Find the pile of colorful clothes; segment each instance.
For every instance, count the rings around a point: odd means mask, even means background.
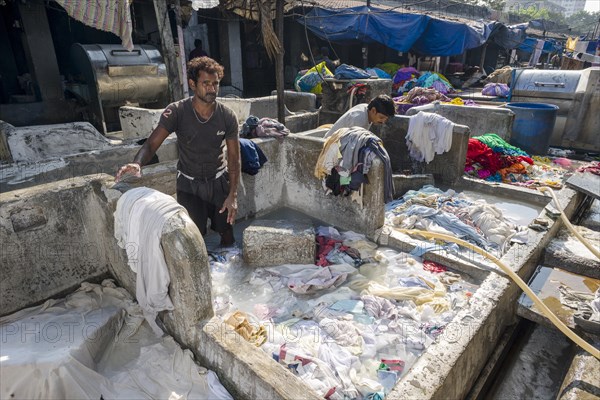
[[[490,133],[469,139],[465,168],[465,174],[492,182],[500,182],[533,188],[543,186],[558,188],[562,187],[562,181],[564,176],[568,171],[563,167],[567,166],[559,160],[555,162],[551,159],[544,157],[532,157],[520,148],[511,145],[495,134]],[[538,162],[533,159],[537,158]]]
[[[430,89],[419,87],[415,87],[403,96],[393,98],[396,108],[396,113],[402,115],[403,115],[411,108],[415,106],[427,104],[437,100],[445,102],[449,102],[450,100],[447,96],[434,89]]]
[[[405,86],[410,83],[413,83],[412,87],[416,79],[420,77],[419,71],[412,67],[405,67],[397,70],[393,78],[392,87],[393,92],[398,93],[403,93],[409,89],[405,90]]]

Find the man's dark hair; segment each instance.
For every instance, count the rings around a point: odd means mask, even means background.
[[[198,48],[202,48],[202,40],[198,39],[195,39],[194,44],[195,47]]]
[[[320,51],[322,56],[327,57],[329,56],[329,48],[327,47],[321,47]]]
[[[392,117],[395,113],[395,106],[393,101],[391,97],[383,94],[376,97],[369,102],[368,106],[368,110],[375,108],[377,112],[387,116]]]
[[[187,77],[197,83],[198,76],[201,71],[204,71],[211,74],[216,72],[220,80],[224,75],[224,69],[221,65],[211,58],[206,56],[198,57],[191,60],[187,63]]]

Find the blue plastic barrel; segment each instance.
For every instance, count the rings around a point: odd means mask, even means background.
[[[512,128],[510,143],[533,155],[546,155],[548,151],[550,139],[554,128],[558,107],[552,104],[538,103],[509,103],[505,106],[515,113],[515,117]]]

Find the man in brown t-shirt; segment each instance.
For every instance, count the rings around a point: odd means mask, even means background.
[[[207,231],[207,220],[211,219],[211,228],[221,234],[221,245],[226,246],[234,243],[232,224],[234,223],[237,210],[237,189],[241,172],[239,140],[237,119],[233,111],[216,100],[220,81],[223,76],[223,67],[209,57],[198,57],[188,62],[187,69],[188,81],[194,96],[170,104],[161,115],[158,125],[136,155],[133,162],[120,168],[116,176],[116,182],[125,174],[132,174],[141,178],[141,167],[148,162],[165,139],[171,132],[176,132],[179,155],[177,179],[177,201],[185,207],[203,236]]]

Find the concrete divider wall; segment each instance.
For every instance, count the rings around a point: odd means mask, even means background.
[[[414,107],[408,110],[406,114],[408,116],[414,115],[421,111],[434,113],[442,116],[457,124],[468,126],[470,130],[470,137],[477,136],[487,133],[495,133],[506,141],[509,141],[512,133],[512,126],[515,115],[512,111],[506,108],[487,106],[459,106],[450,104],[430,103],[430,104]]]
[[[380,137],[389,155],[394,173],[423,174],[433,174],[436,183],[450,185],[456,182],[464,173],[464,167],[468,145],[468,141],[470,132],[469,127],[462,125],[455,125],[452,137],[452,144],[449,151],[440,155],[436,154],[433,160],[428,164],[421,162],[416,162],[410,158],[405,138],[408,131],[410,117],[396,115],[388,120],[386,124],[374,127],[374,133]]]
[[[285,90],[284,96],[286,121],[285,126],[294,133],[316,128],[319,120],[319,111],[316,107],[316,96],[311,93],[299,93]],[[119,117],[122,129],[122,135],[124,139],[139,139],[148,137],[157,125],[163,109],[149,109],[137,107],[125,106],[119,108]],[[255,98],[218,97],[219,101],[232,109],[235,113],[241,126],[251,114],[260,118],[266,117],[277,120],[277,95]]]
[[[246,218],[264,214],[282,206],[282,198],[284,182],[284,171],[283,167],[284,159],[284,144],[288,139],[287,137],[283,142],[272,138],[267,139],[252,139],[260,148],[266,156],[268,161],[262,167],[257,174],[253,176],[242,172],[242,181],[238,190],[238,218]]]
[[[104,175],[95,180],[91,177],[81,177],[20,190],[0,195],[0,241],[1,245],[0,262],[0,315],[5,315],[73,290],[83,281],[98,279],[108,275],[110,264],[123,262],[121,253],[114,247],[112,235],[107,234],[112,218],[107,212],[107,203],[100,200],[100,182],[112,179]]]
[[[121,165],[131,162],[141,145],[128,144],[130,145],[116,145],[106,149],[92,151],[35,162],[19,162],[0,166],[0,193],[66,179],[74,179],[78,176],[108,174],[113,176]],[[160,161],[177,160],[178,154],[176,139],[168,137],[158,151],[157,155]]]
[[[363,186],[364,190],[362,206],[352,201],[350,197],[327,195],[320,181],[313,174],[316,163],[324,143],[324,139],[298,135],[285,138],[285,157],[281,166],[281,173],[284,177],[285,181],[283,198],[286,205],[327,223],[345,229],[364,233],[370,237],[374,234],[375,230],[381,227],[384,222],[384,176],[383,163],[376,158],[368,174],[369,184]]]
[[[158,124],[163,109],[148,109],[139,107],[127,106],[123,106],[119,108],[119,119],[121,127],[123,139],[140,139],[149,137]]]

